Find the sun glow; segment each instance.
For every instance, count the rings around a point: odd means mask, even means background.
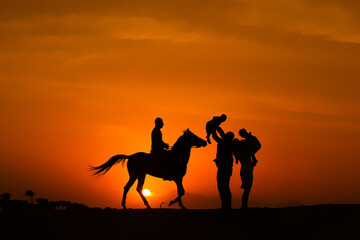
[[[150,196],[151,194],[150,190],[146,189],[143,189],[142,192],[144,196]]]

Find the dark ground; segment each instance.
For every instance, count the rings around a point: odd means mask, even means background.
[[[61,211],[35,209],[12,212],[0,212],[0,239],[138,239],[142,238],[147,239],[228,239],[232,238],[241,239],[262,239],[266,238],[277,239],[360,239],[360,205],[319,205],[313,206],[286,208],[254,208],[245,210],[237,209],[230,211],[224,211],[212,209],[208,210],[192,210],[160,209],[144,210],[146,209],[126,210],[106,209],[106,210],[86,208]]]

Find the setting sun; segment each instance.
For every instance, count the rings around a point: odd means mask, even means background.
[[[142,192],[144,196],[150,196],[151,194],[150,190],[146,189],[143,189]]]

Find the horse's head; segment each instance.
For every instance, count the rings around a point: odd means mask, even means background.
[[[198,148],[207,146],[207,142],[199,137],[197,136],[188,129],[186,131],[185,129],[183,136],[185,140],[190,146],[194,146]]]

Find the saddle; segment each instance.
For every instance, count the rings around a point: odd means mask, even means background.
[[[152,175],[163,178],[163,180],[174,180],[175,176],[179,175],[178,174],[178,168],[176,160],[172,157],[171,151],[163,151],[154,153],[155,152],[150,152],[149,165],[149,173]]]

